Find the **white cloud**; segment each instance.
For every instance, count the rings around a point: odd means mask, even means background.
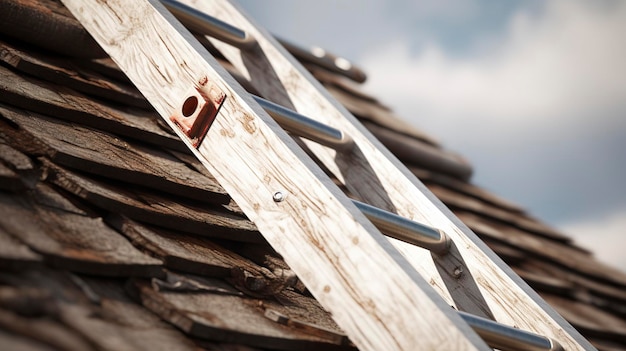
[[[599,260],[612,265],[626,272],[626,256],[623,251],[626,247],[626,209],[621,209],[601,218],[586,220],[564,224],[560,226],[561,230],[573,236],[576,241],[586,248],[591,250]]]
[[[471,57],[460,58],[449,55],[436,43],[428,44],[418,55],[409,52],[410,38],[401,38],[365,56],[360,62],[371,73],[368,89],[380,95],[402,114],[445,135],[450,133],[451,122],[458,122],[460,126],[482,125],[483,132],[486,122],[507,139],[514,133],[536,131],[539,124],[545,124],[544,128],[556,129],[561,123],[575,123],[584,130],[587,124],[573,119],[601,109],[611,109],[617,104],[623,106],[626,93],[626,2],[616,2],[609,6],[600,6],[590,2],[550,1],[542,13],[532,15],[526,12],[519,12],[514,16],[497,44],[488,46]]]
[[[429,41],[418,53],[410,52],[414,38],[401,36],[387,45],[365,55],[359,61],[370,74],[366,88],[415,124],[441,139],[446,146],[468,156],[477,169],[475,181],[523,205],[539,217],[556,224],[568,219],[605,214],[603,218],[565,227],[584,243],[597,250],[600,258],[625,268],[622,233],[626,232],[626,213],[605,215],[626,204],[626,191],[622,183],[626,176],[626,10],[626,1],[592,2],[559,0],[547,2],[540,11],[519,10],[499,34],[474,39],[473,47],[466,56],[450,53],[440,43]]]

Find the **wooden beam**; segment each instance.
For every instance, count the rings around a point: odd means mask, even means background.
[[[425,250],[390,238],[392,243],[445,300],[459,309],[486,317],[491,317],[500,322],[559,340],[567,350],[594,349],[591,345],[520,278],[443,204],[394,156],[316,81],[268,32],[258,27],[235,6],[226,1],[181,0],[186,4],[244,30],[259,43],[257,50],[241,50],[213,39],[209,39],[233,65],[245,75],[252,78],[250,82],[263,97],[345,132],[354,139],[358,149],[352,154],[342,154],[311,142],[304,141],[315,155],[351,192],[370,204],[443,230],[455,243],[451,253],[445,256],[436,256]]]
[[[63,2],[126,73],[159,113],[179,134],[188,146],[231,195],[262,233],[267,241],[282,255],[321,304],[331,312],[334,318],[355,344],[362,350],[408,350],[423,349],[488,350],[487,346],[433,290],[405,260],[304,153],[295,143],[244,91],[157,0],[131,1],[63,0]],[[169,118],[178,114],[187,98],[207,84],[213,84],[216,90],[225,94],[220,112],[197,150],[192,144],[199,141],[187,138]],[[279,191],[284,193],[283,199],[274,195]]]

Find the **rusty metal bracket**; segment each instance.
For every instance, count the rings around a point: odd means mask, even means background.
[[[216,117],[222,105],[226,98],[226,94],[222,90],[212,83],[206,78],[199,82],[199,86],[194,87],[185,97],[177,110],[170,116],[170,120],[177,125],[180,130],[190,139],[191,143],[195,148],[199,147]]]

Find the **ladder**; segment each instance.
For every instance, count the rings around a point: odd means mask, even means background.
[[[271,35],[256,25],[234,5],[225,0],[107,0],[61,0],[119,66],[201,162],[211,172],[315,296],[360,350],[491,350],[594,350],[591,344],[549,306],[448,209],[309,74]],[[219,64],[196,39],[190,30],[207,40],[247,78],[261,97],[249,95]],[[347,197],[311,158],[313,157],[332,173],[359,201]],[[303,139],[296,142],[286,131]]]

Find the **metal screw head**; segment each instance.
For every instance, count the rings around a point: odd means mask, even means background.
[[[453,272],[453,276],[458,279],[459,278],[462,276],[463,272],[463,268],[459,266],[460,267],[456,267]]]
[[[273,198],[274,202],[281,202],[285,200],[286,196],[287,195],[280,191],[278,191],[273,194]]]

